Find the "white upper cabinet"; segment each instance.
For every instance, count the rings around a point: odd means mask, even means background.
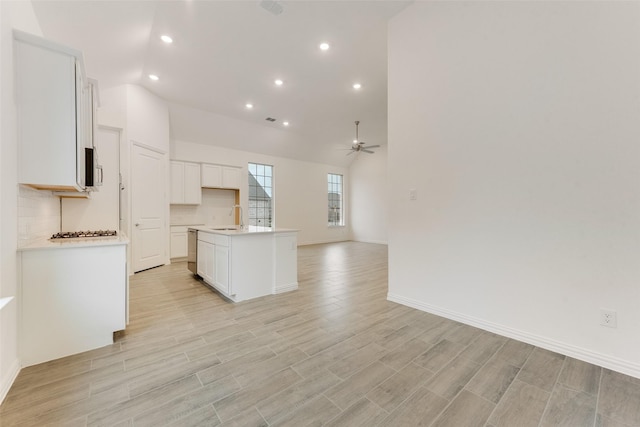
[[[224,166],[222,168],[222,180],[223,188],[240,189],[241,187],[241,168]]]
[[[242,168],[237,167],[203,163],[201,166],[201,187],[214,188],[241,189],[241,174]]]
[[[67,191],[85,191],[85,147],[92,147],[93,106],[91,88],[85,75],[80,52],[30,34],[14,31],[17,118],[18,122],[18,182],[40,189]]]
[[[200,184],[200,165],[196,163],[177,161],[171,161],[171,189],[170,204],[200,204],[202,196]]]
[[[219,165],[207,164],[202,163],[201,166],[201,186],[211,188],[222,188],[222,166]]]

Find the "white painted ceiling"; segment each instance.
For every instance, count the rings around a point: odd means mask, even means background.
[[[360,120],[360,139],[369,144],[387,144],[387,21],[411,2],[403,1],[278,1],[283,13],[273,14],[262,7],[260,1],[203,1],[193,0],[171,1],[66,1],[34,0],[34,8],[45,37],[83,51],[87,75],[98,80],[101,89],[128,83],[141,85],[170,103],[172,138],[207,143],[272,155],[346,166],[357,155],[345,156],[355,134],[354,120]],[[198,109],[236,119],[230,123],[264,131],[264,141],[211,141],[207,114]],[[175,42],[168,45],[159,40],[162,34],[169,34]],[[325,41],[332,47],[323,53],[318,46]],[[280,88],[273,83],[276,77],[285,81]],[[155,73],[161,79],[154,82],[147,77]],[[354,81],[362,84],[360,91],[352,88]],[[256,106],[251,110],[244,108],[248,101]],[[283,119],[291,123],[287,129],[282,126]],[[266,117],[276,118],[277,122],[267,123]]]

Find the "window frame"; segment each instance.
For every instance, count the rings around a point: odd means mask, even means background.
[[[344,175],[342,174],[328,172],[327,177],[327,226],[331,228],[334,227],[346,227],[345,212],[345,203],[344,180]],[[331,194],[339,194],[338,218],[337,222],[331,219],[331,211],[336,208],[332,206]],[[338,193],[331,191],[336,189],[340,190]],[[339,189],[335,187],[339,185]],[[340,178],[337,180],[334,178]]]
[[[274,199],[275,195],[274,176],[274,166],[269,164],[253,162],[248,162],[247,167],[247,198],[248,204],[247,221],[247,225],[262,227],[267,227],[271,228],[275,227],[275,206]],[[259,201],[263,201],[267,199],[260,199],[256,197],[252,198],[251,193],[251,177],[253,177],[263,190],[267,188],[271,192],[265,191],[269,197],[269,216],[256,216],[252,219],[252,200]],[[260,181],[258,177],[268,178],[269,185],[261,185]],[[269,224],[265,226],[265,223],[259,224],[258,221],[269,219]],[[252,173],[252,165],[255,165],[256,175]],[[269,176],[263,171],[268,168],[270,173]],[[260,208],[255,206],[256,212]],[[258,171],[263,170],[262,174]]]

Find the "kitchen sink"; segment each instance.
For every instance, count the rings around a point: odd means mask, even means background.
[[[223,227],[219,228],[212,228],[212,230],[217,231],[226,231],[237,230],[237,228],[235,227]]]

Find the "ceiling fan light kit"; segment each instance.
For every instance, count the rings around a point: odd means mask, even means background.
[[[380,145],[375,145],[367,146],[365,142],[359,140],[358,128],[360,121],[356,120],[355,122],[356,128],[356,137],[351,147],[351,149],[347,155],[351,155],[355,152],[364,152],[370,154],[375,153],[371,149],[380,147]]]

